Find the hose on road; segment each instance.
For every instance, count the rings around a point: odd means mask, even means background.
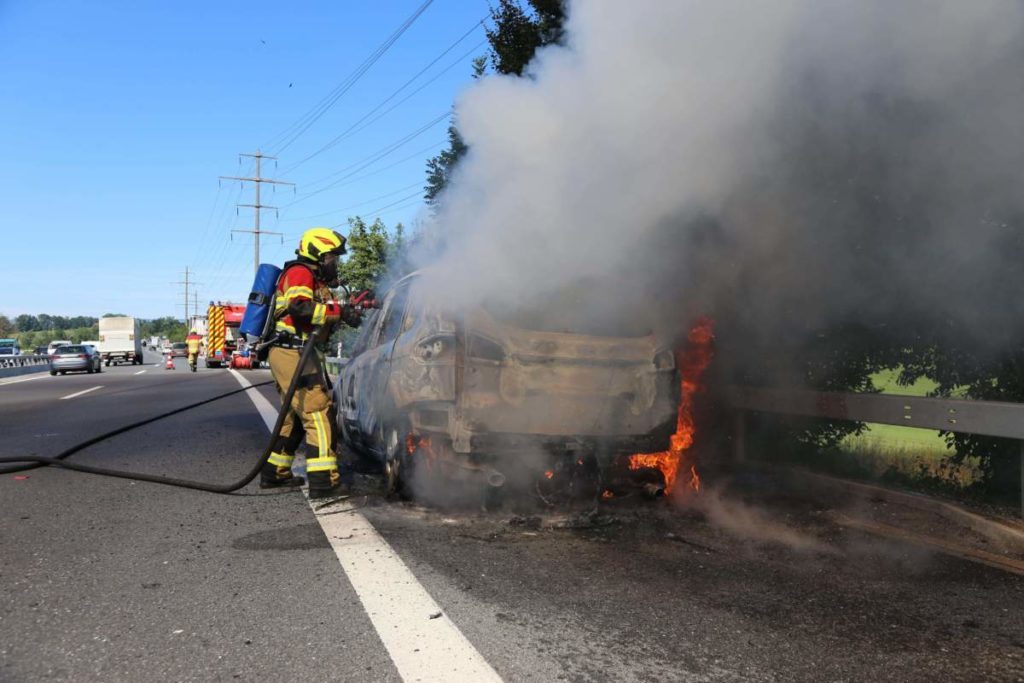
[[[72,455],[95,444],[132,430],[235,394],[272,383],[272,381],[263,382],[234,390],[127,425],[79,443],[52,457],[36,456],[0,457],[0,463],[23,463],[14,467],[0,468],[0,475],[15,473],[47,466],[105,476],[160,484],[220,494],[230,494],[246,486],[257,476],[269,457],[282,427],[302,373],[296,371],[282,401],[282,406],[268,443],[258,460],[244,477],[236,481],[224,484],[189,480],[75,463],[67,460]],[[310,334],[309,340],[304,344],[297,368],[305,368],[314,348],[315,334]]]

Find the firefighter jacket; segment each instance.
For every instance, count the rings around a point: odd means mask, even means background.
[[[198,335],[188,335],[185,340],[189,354],[197,354],[202,343],[202,337]]]
[[[330,290],[324,282],[317,280],[313,265],[298,261],[293,261],[285,264],[285,268],[277,284],[277,296],[274,314],[276,322],[275,327],[277,332],[292,335],[302,342],[306,340],[313,327],[333,324],[340,318],[342,306],[338,302],[332,299]]]

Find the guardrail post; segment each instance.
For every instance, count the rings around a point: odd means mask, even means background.
[[[746,459],[746,411],[739,409],[733,409],[733,459],[734,463],[743,463]],[[1024,457],[1024,450],[1022,450],[1022,457]],[[1024,448],[1024,442],[1022,442],[1022,448]]]

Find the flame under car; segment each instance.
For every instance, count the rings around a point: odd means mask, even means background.
[[[381,461],[392,490],[407,485],[418,460],[432,468],[499,486],[510,480],[528,482],[560,463],[594,462],[598,468],[625,454],[666,450],[676,425],[679,390],[674,353],[652,335],[612,336],[552,330],[550,324],[536,324],[526,316],[510,316],[482,306],[456,313],[420,302],[416,286],[422,275],[415,273],[399,281],[384,295],[382,308],[366,320],[334,388],[339,431],[346,444]]]

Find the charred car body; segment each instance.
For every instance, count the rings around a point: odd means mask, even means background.
[[[500,487],[511,477],[523,482],[563,463],[592,462],[600,469],[622,454],[665,450],[674,430],[679,393],[674,354],[650,334],[612,337],[552,330],[481,307],[455,314],[422,302],[416,291],[423,274],[417,272],[397,282],[384,296],[382,307],[367,319],[334,388],[339,432],[348,445],[381,461],[393,490],[407,483],[420,461]]]

